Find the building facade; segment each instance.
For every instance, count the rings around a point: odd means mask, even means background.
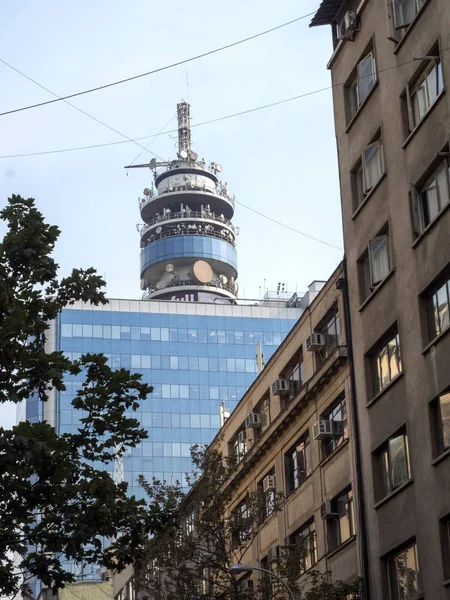
[[[347,262],[356,387],[359,421],[370,574],[370,597],[376,600],[425,598],[439,600],[450,597],[450,342],[449,329],[450,207],[450,100],[445,89],[450,80],[450,3],[446,0],[323,0],[311,25],[332,25],[334,51],[328,65],[332,74],[335,123],[338,150],[345,251]]]
[[[265,521],[242,560],[243,564],[260,566],[270,570],[270,564],[280,555],[280,547],[299,544],[305,552],[300,571],[303,580],[307,580],[307,572],[312,569],[325,573],[329,570],[331,580],[354,581],[362,572],[357,495],[351,376],[345,319],[342,266],[340,265],[294,327],[235,409],[212,445],[218,448],[225,457],[234,457],[238,462],[235,475],[229,482],[233,492],[227,516],[243,510],[248,492],[258,492],[262,495]],[[285,499],[279,511],[272,511],[274,494],[281,494]]]

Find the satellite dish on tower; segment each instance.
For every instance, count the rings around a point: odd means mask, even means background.
[[[189,154],[189,158],[194,161],[196,161],[198,158],[198,154],[196,152],[192,151],[190,151]]]
[[[194,264],[192,269],[194,277],[199,283],[208,283],[212,280],[213,276],[213,272],[211,266],[207,262],[202,260],[197,260]]]
[[[156,168],[156,158],[152,158],[149,164],[149,168],[152,170]]]
[[[217,163],[215,164],[215,168],[219,173],[223,171],[223,167],[219,164]]]
[[[162,231],[162,227],[160,226],[159,225],[156,229],[156,234],[160,234]]]
[[[165,268],[167,272],[169,272],[170,273],[174,271],[174,265],[169,263],[170,264],[167,264]]]
[[[150,191],[149,188],[145,188],[143,191],[143,193],[145,196],[149,196],[150,195]]]
[[[219,274],[219,279],[223,284],[227,284],[228,283],[228,279],[225,275],[221,274],[220,276]]]
[[[156,283],[156,289],[160,290],[166,287],[167,286],[167,282],[163,281],[160,281]]]
[[[179,152],[179,156],[183,159],[187,159],[188,157],[188,152],[187,154],[186,150],[182,150]]]

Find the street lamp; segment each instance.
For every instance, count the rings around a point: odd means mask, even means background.
[[[260,567],[252,566],[248,566],[240,564],[236,564],[231,566],[228,571],[233,574],[246,573],[250,573],[255,570],[261,572],[266,573],[277,579],[284,585],[288,592],[291,600],[295,600],[295,597],[291,589],[285,581],[275,573],[269,570]]]

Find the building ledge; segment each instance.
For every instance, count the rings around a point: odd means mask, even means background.
[[[369,408],[371,406],[381,397],[389,390],[393,387],[394,384],[398,381],[404,376],[404,372],[401,372],[389,382],[390,383],[386,386],[379,392],[366,404],[366,408]]]
[[[374,505],[374,509],[378,509],[395,496],[413,483],[414,481],[413,479],[409,479],[409,480],[394,490],[386,496],[380,500]]]
[[[349,539],[342,543],[336,548],[326,554],[327,559],[329,559],[334,557],[342,551],[352,545],[356,540],[356,535],[351,536]]]
[[[361,203],[357,208],[351,217],[353,221],[372,197],[381,184],[387,176],[387,171],[385,171],[377,182]]]
[[[358,309],[360,313],[370,302],[373,298],[385,284],[392,276],[395,272],[395,269],[392,269],[382,282],[381,281],[378,285],[371,293],[363,302]]]
[[[428,351],[432,350],[435,345],[444,337],[450,332],[450,326],[448,326],[448,327],[432,340],[424,347],[422,351],[422,355],[426,354]]]
[[[446,93],[446,88],[444,87],[438,95],[433,103],[427,112],[420,121],[410,133],[403,143],[402,145],[402,149],[405,149],[409,144],[412,139],[416,134],[419,129],[421,128],[423,123],[428,119],[430,115],[438,104],[441,99]]]
[[[436,224],[448,210],[450,207],[450,201],[443,208],[436,216],[427,226],[414,241],[411,247],[416,248],[428,233],[434,228]]]
[[[441,461],[450,456],[450,448],[448,448],[445,450],[438,456],[433,460],[432,461],[432,466],[434,466],[440,463]]]

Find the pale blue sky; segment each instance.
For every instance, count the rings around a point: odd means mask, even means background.
[[[274,2],[239,0],[224,2],[172,2],[104,0],[69,2],[27,0],[4,5],[0,57],[61,96],[143,72],[216,48],[316,10],[320,0]],[[276,107],[193,129],[193,147],[200,155],[224,165],[223,179],[237,199],[272,217],[337,246],[342,246],[341,221],[331,94],[330,90]],[[326,63],[331,53],[331,34],[328,27],[309,29],[309,18],[252,41],[174,69],[72,100],[74,104],[132,138],[159,132],[176,113],[176,103],[186,98],[186,69],[189,74],[191,112],[193,124],[263,105],[331,85]],[[55,253],[63,275],[74,266],[95,266],[108,282],[108,296],[139,298],[139,241],[135,226],[140,220],[136,199],[151,182],[150,171],[122,169],[141,151],[135,144],[129,143],[110,147],[26,158],[0,159],[1,206],[12,192],[35,198],[46,219],[63,230]],[[240,296],[256,297],[265,280],[273,290],[279,280],[300,292],[314,279],[327,279],[341,258],[342,252],[307,239],[238,206],[234,222],[240,229],[238,245]],[[62,102],[1,118],[0,156],[118,141],[120,137]],[[52,98],[49,94],[0,63],[0,112]],[[163,134],[148,147],[162,157],[175,156],[175,139]],[[0,420],[9,425],[13,411],[0,407]],[[146,162],[152,156],[144,152],[138,162]]]

